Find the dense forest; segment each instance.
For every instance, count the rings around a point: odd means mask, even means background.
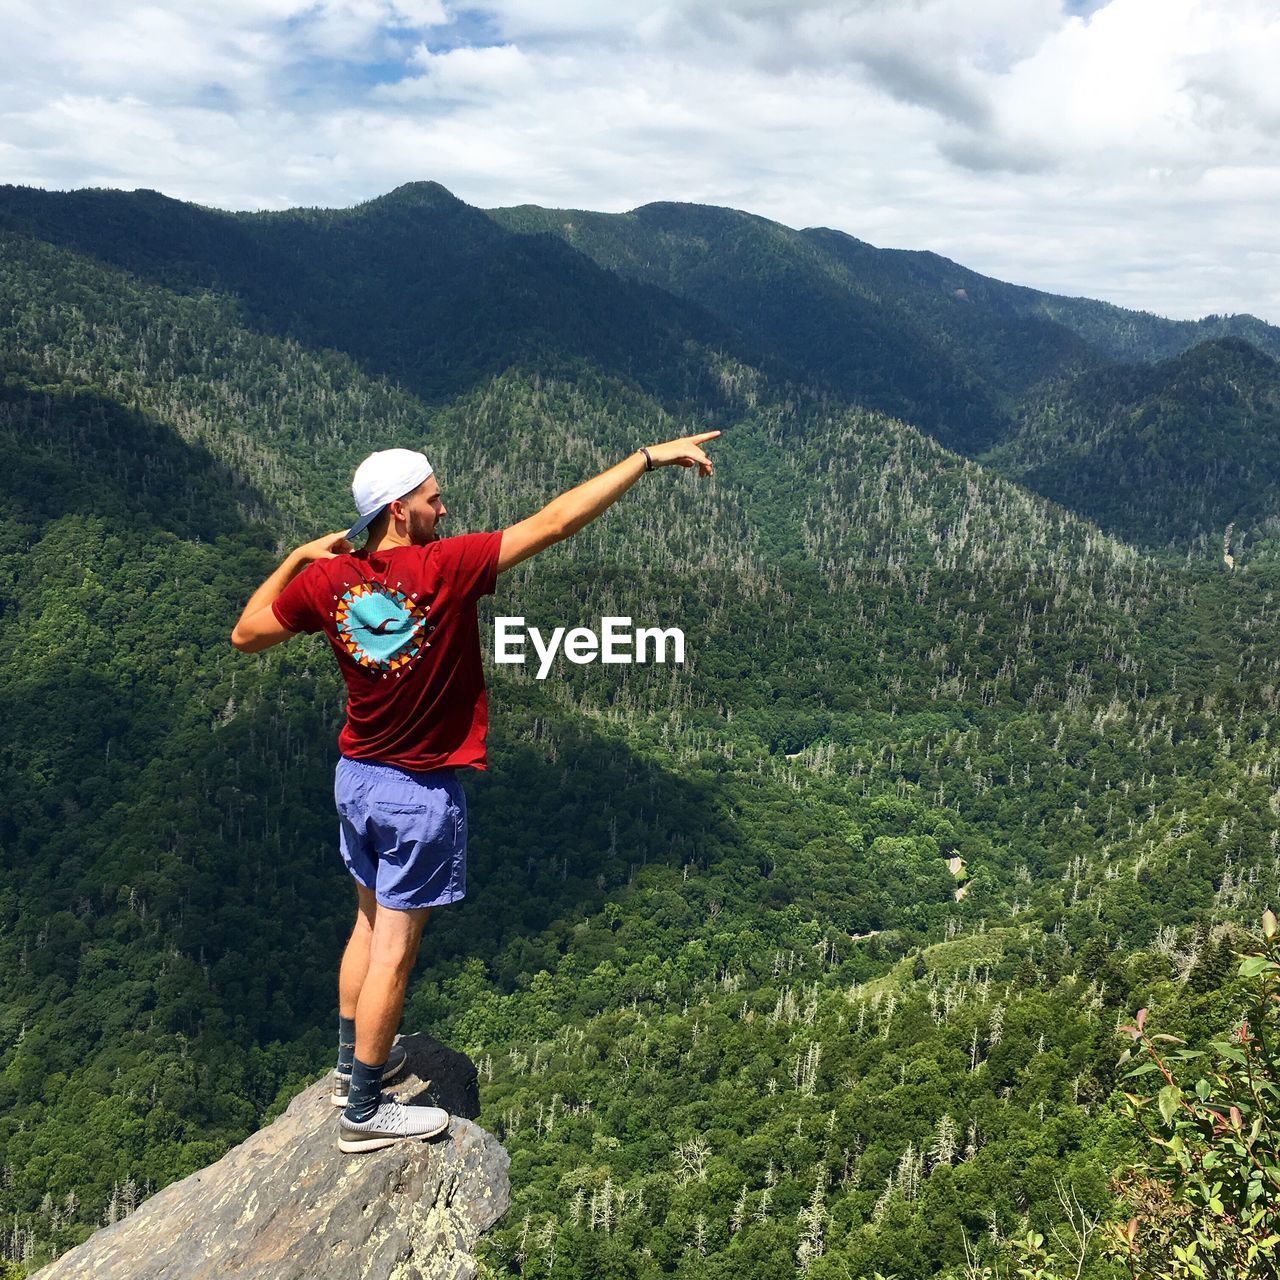
[[[240,1141],[331,1064],[335,968],[354,903],[334,842],[331,787],[343,686],[321,641],[304,638],[248,659],[226,641],[241,604],[289,546],[347,521],[351,468],[370,448],[402,443],[429,452],[457,532],[502,527],[644,443],[717,426],[715,479],[651,474],[593,526],[503,577],[481,617],[574,625],[617,614],[685,630],[686,665],[513,667],[490,664],[490,770],[471,775],[470,896],[431,919],[404,1021],[470,1053],[480,1069],[482,1118],[511,1151],[514,1206],[487,1243],[495,1276],[897,1277],[1057,1274],[1128,1275],[1104,1228],[1128,1219],[1145,1133],[1125,1098],[1133,1025],[1204,1047],[1242,1025],[1261,979],[1239,973],[1280,890],[1280,569],[1273,554],[1277,331],[1247,317],[1187,325],[988,281],[931,255],[890,254],[829,231],[794,232],[738,212],[661,204],[624,216],[470,208],[433,184],[414,184],[356,209],[231,215],[142,193],[0,190],[0,435],[13,465],[0,478],[0,696],[10,728],[0,758],[0,1276],[21,1275]]]

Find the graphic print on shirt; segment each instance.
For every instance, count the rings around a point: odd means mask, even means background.
[[[402,591],[377,582],[360,582],[351,586],[338,602],[335,617],[337,635],[347,652],[361,665],[371,670],[386,673],[403,669],[416,658],[423,648],[428,647],[426,617],[429,606],[423,606]]]

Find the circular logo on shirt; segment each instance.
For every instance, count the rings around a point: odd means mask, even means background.
[[[378,582],[360,582],[349,588],[339,601],[335,616],[337,636],[347,651],[361,666],[386,673],[403,668],[413,661],[428,643],[425,638],[427,608],[399,590]]]

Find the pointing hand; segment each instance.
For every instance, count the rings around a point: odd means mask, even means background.
[[[684,437],[648,447],[655,466],[678,465],[686,468],[697,466],[701,475],[708,476],[713,474],[712,461],[700,446],[722,434],[718,429]]]

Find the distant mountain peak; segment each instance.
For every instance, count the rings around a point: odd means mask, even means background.
[[[417,207],[434,208],[445,206],[464,206],[465,202],[461,200],[440,183],[432,180],[419,180],[400,185],[383,195],[375,197],[356,206],[361,209],[386,208],[390,207],[405,208]]]
[[[1251,368],[1273,373],[1278,362],[1274,356],[1262,350],[1246,338],[1230,332],[1212,336],[1165,361],[1168,365],[1193,366],[1206,365],[1220,361],[1222,357],[1229,356]]]

